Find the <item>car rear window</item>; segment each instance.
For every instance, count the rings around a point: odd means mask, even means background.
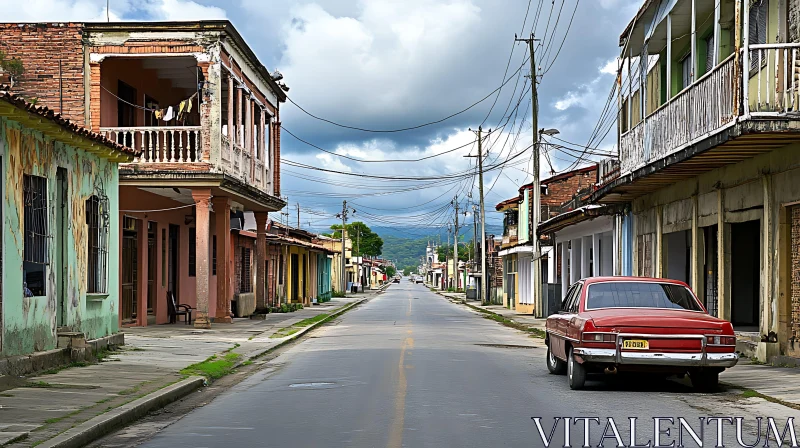
[[[694,298],[690,291],[684,286],[664,283],[644,282],[607,282],[588,285],[585,309],[632,307],[637,308],[650,308],[681,309],[695,311],[702,311],[702,309]]]

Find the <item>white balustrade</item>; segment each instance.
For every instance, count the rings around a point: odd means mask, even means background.
[[[133,163],[194,163],[202,161],[201,126],[182,126],[180,127],[106,127],[100,128],[100,132],[108,138],[120,144],[142,151],[141,155]]]

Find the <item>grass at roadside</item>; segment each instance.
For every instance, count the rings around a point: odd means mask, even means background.
[[[729,388],[741,390],[741,398],[759,398],[769,402],[774,403],[798,410],[800,410],[800,405],[763,394],[755,390],[742,387],[737,385],[726,383],[720,383]]]
[[[184,375],[196,375],[203,376],[210,380],[218,379],[232,372],[234,367],[241,355],[237,353],[229,352],[221,356],[213,355],[204,361],[193,364],[181,370],[180,373]]]
[[[326,313],[322,313],[310,318],[305,319],[290,326],[282,328],[275,333],[270,336],[270,338],[281,338],[289,336],[301,330],[302,328],[324,321],[330,317],[330,314]]]
[[[546,332],[539,328],[531,327],[514,321],[503,316],[481,308],[469,306],[483,315],[484,318],[495,321],[505,326],[519,330],[528,333],[530,337],[544,339],[546,335]]]

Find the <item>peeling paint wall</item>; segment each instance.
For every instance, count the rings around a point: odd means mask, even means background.
[[[3,316],[3,338],[2,355],[14,355],[55,348],[57,327],[56,314],[59,299],[65,306],[65,325],[71,331],[83,332],[89,340],[118,332],[117,317],[119,270],[112,267],[119,254],[118,191],[118,165],[83,150],[54,141],[33,130],[5,118],[0,118],[0,144],[4,146],[3,165],[3,268],[2,272]],[[49,263],[46,273],[47,284],[46,296],[24,298],[23,293],[23,253],[24,247],[23,174],[42,176],[47,179],[48,229],[51,236],[48,246]],[[108,294],[87,296],[87,230],[84,201],[96,192],[96,186],[101,186],[109,202],[107,285]],[[65,235],[63,260],[57,256],[56,173],[58,167],[66,168],[68,189],[66,207],[68,228]],[[65,297],[58,296],[61,290],[65,291]]]

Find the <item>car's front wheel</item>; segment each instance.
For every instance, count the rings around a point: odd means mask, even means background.
[[[557,358],[550,349],[550,345],[548,343],[547,350],[547,368],[551,374],[560,375],[564,375],[566,372],[566,363],[560,359]]]
[[[691,384],[698,392],[713,392],[717,390],[719,385],[719,372],[713,371],[698,371],[690,373]]]
[[[567,364],[568,383],[572,390],[578,390],[584,388],[586,377],[586,370],[585,366],[577,362],[575,358],[574,350],[570,348]]]

